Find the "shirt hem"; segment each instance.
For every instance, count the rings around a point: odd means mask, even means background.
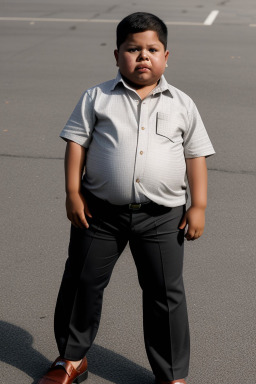
[[[88,148],[89,147],[89,143],[85,143],[83,139],[79,139],[77,136],[66,134],[60,134],[59,137],[66,141],[68,141],[66,140],[72,141],[84,147],[84,148]]]
[[[206,157],[206,158],[211,156],[215,154],[216,153],[214,150],[212,151],[209,152],[209,151],[199,153],[191,154],[186,154],[185,152],[185,158],[187,159],[191,158]]]

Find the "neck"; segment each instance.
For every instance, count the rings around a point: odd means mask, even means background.
[[[137,94],[139,95],[142,100],[146,98],[152,90],[156,87],[157,83],[151,86],[144,87],[136,90]]]
[[[149,93],[156,87],[159,82],[159,80],[156,82],[152,84],[148,85],[144,86],[146,85],[137,84],[130,82],[126,77],[122,76],[124,80],[129,86],[135,90],[140,97],[142,99],[146,98]]]

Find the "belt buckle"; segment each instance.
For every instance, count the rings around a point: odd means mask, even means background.
[[[129,204],[129,209],[132,210],[139,210],[141,208],[141,204]]]

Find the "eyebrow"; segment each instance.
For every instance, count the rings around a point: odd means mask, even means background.
[[[129,46],[133,46],[140,47],[141,45],[142,44],[138,44],[134,42],[135,43],[131,42],[127,42],[128,47]],[[159,43],[157,42],[155,43],[153,43],[146,46],[149,47],[155,47],[160,45],[160,41]]]

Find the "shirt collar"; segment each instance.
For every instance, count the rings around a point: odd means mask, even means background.
[[[164,76],[165,75],[162,75],[158,84],[152,91],[152,95],[154,95],[158,93],[162,93],[166,91],[170,94],[171,97],[174,97],[173,96],[171,92],[170,87]],[[116,88],[118,84],[123,84],[126,88],[130,89],[129,85],[125,82],[119,70],[118,73],[115,79],[112,87],[111,90],[112,91]]]
[[[165,75],[162,75],[158,84],[152,91],[153,96],[154,95],[158,93],[162,93],[166,91],[170,94],[171,97],[173,97],[172,93],[171,92],[170,87],[164,76]]]
[[[113,91],[119,83],[123,83],[125,86],[125,83],[123,79],[119,70],[118,71],[117,75],[114,81],[112,86],[111,91]]]

